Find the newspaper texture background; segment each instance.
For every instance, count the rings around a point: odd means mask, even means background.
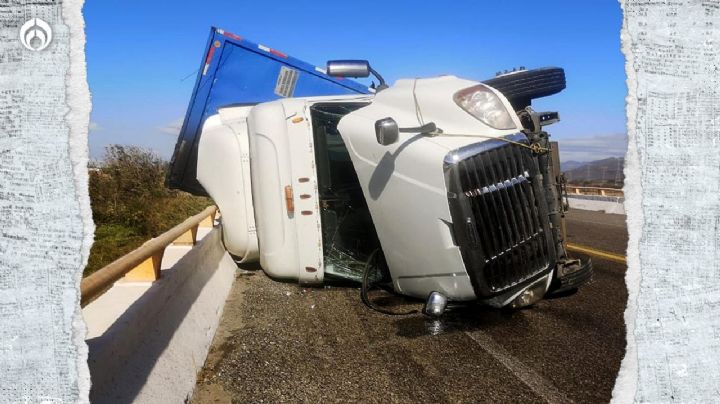
[[[626,0],[621,3],[624,9],[623,50],[626,55],[629,93],[627,101],[629,148],[626,163],[626,207],[629,233],[627,282],[630,300],[627,308],[628,348],[613,394],[614,400],[620,402],[717,402],[720,398],[720,267],[718,259],[720,213],[720,151],[718,121],[720,117],[719,81],[720,57],[720,2],[704,0]]]
[[[720,400],[720,267],[718,260],[720,216],[720,152],[718,80],[720,3],[710,0],[621,0],[625,17],[622,38],[628,73],[628,147],[625,190],[630,238],[628,249],[628,347],[613,395],[617,402],[708,402]],[[87,402],[89,387],[84,325],[79,308],[79,281],[88,255],[93,229],[87,192],[87,129],[90,104],[85,72],[82,0],[12,0],[0,3],[0,225],[2,232],[0,243],[0,402]],[[19,27],[33,16],[46,20],[53,29],[53,41],[47,49],[34,53],[19,44]]]
[[[33,1],[10,0],[0,3],[0,171],[0,336],[0,402],[87,402],[90,381],[86,361],[85,329],[79,306],[79,282],[89,251],[93,228],[87,191],[87,131],[89,112],[89,96],[85,76],[83,20],[81,14],[82,1],[37,0]],[[21,25],[33,18],[41,18],[52,28],[52,41],[46,49],[38,51],[27,50],[19,41]]]

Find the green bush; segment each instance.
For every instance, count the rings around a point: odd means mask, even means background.
[[[168,167],[168,163],[152,152],[135,146],[108,145],[103,160],[90,169],[89,188],[93,218],[96,226],[95,239],[84,275],[86,276],[138,247],[145,241],[162,233],[213,203],[210,199],[168,189],[163,184]]]

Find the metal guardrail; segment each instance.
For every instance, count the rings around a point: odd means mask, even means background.
[[[138,248],[82,279],[81,284],[81,306],[84,306],[99,296],[112,286],[115,282],[124,277],[129,280],[140,281],[153,281],[160,278],[160,268],[165,249],[169,244],[182,245],[195,245],[198,227],[213,227],[217,206],[209,206],[201,212],[191,217],[164,233],[146,242]]]
[[[567,185],[566,187],[568,196],[574,195],[578,195],[593,196],[591,195],[600,196],[624,197],[624,193],[622,189],[612,188],[593,187],[581,186]]]

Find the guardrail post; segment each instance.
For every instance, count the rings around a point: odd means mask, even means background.
[[[162,260],[164,253],[164,248],[150,257],[146,259],[127,273],[124,277],[125,280],[130,281],[154,281],[160,278]]]
[[[191,245],[189,246],[195,245],[197,237],[198,224],[197,223],[172,242],[173,245]]]
[[[199,227],[207,228],[211,228],[214,227],[214,222],[216,214],[212,213],[205,218],[199,223]]]

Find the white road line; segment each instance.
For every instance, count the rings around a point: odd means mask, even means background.
[[[549,403],[572,403],[573,401],[555,387],[552,383],[535,372],[516,358],[484,332],[480,331],[466,331],[465,333],[483,349],[492,356],[536,394]]]

